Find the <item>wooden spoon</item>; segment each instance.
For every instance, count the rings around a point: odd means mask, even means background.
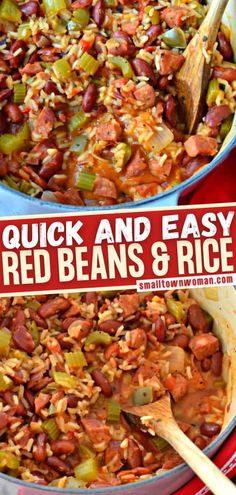
[[[190,134],[195,130],[203,115],[205,104],[206,94],[210,77],[211,67],[211,60],[214,46],[224,11],[229,0],[212,0],[209,10],[198,31],[188,45],[184,53],[185,61],[182,67],[176,75],[176,82],[178,98],[183,115],[186,121],[187,130]]]
[[[172,414],[170,398],[167,395],[157,401],[143,406],[121,406],[124,412],[140,418],[138,421],[141,429],[147,429],[147,422],[157,435],[165,439],[180,455],[192,469],[202,480],[215,495],[236,495],[236,487],[188,437],[184,434],[177,424]]]

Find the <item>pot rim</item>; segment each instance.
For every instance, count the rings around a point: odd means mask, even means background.
[[[152,206],[151,202],[155,202],[158,207],[158,201],[162,201],[172,194],[177,193],[179,194],[192,185],[204,177],[217,166],[222,163],[236,144],[236,127],[233,123],[234,128],[232,137],[228,144],[223,148],[209,164],[203,167],[200,171],[181,183],[163,193],[141,200],[100,207],[101,206],[79,206],[67,205],[59,203],[50,202],[35,198],[15,190],[3,184],[0,184],[0,191],[2,187],[8,193],[19,197],[19,200],[37,204],[43,207],[48,207],[52,209],[59,210],[66,212],[70,212],[102,210],[117,210],[127,208],[141,207],[143,204]]]
[[[176,467],[169,470],[159,475],[153,476],[145,480],[117,486],[103,487],[95,489],[72,489],[68,491],[63,488],[52,487],[39,485],[14,478],[1,472],[0,475],[0,480],[2,479],[8,482],[14,483],[21,487],[37,490],[43,493],[55,494],[55,492],[66,495],[84,495],[86,490],[86,494],[91,495],[107,495],[115,493],[122,493],[130,487],[139,489],[140,488],[147,488],[152,483],[158,482],[160,480],[167,480],[171,478],[180,476],[186,468],[190,469],[186,463],[182,463]],[[236,426],[236,416],[234,416],[226,427],[215,440],[208,445],[203,451],[208,456],[212,451],[216,451],[227,438]]]

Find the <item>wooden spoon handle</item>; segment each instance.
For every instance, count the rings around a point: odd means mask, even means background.
[[[217,34],[222,18],[223,14],[229,0],[212,0],[210,6],[210,7],[205,19],[201,25],[198,33],[202,36],[207,36],[207,40],[205,46],[211,48],[215,42]]]
[[[157,430],[162,437],[171,444],[174,448],[192,469],[213,493],[215,495],[236,495],[236,488],[232,482],[223,474],[203,452],[183,433],[175,423],[170,422],[163,426],[163,432],[159,425],[162,423],[158,423]]]

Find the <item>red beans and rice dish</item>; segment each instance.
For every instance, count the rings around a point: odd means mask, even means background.
[[[225,26],[221,26],[212,57],[212,73],[206,101],[205,117],[192,136],[187,135],[178,107],[174,75],[184,63],[184,50],[206,15],[207,6],[199,1],[163,0],[140,0],[134,3],[128,0],[49,0],[38,1],[2,0],[0,4],[0,168],[0,177],[3,183],[26,194],[51,201],[76,205],[108,205],[144,199],[162,192],[190,177],[200,168],[208,163],[219,149],[232,124],[232,117],[235,110],[236,72],[230,40],[230,34]],[[205,52],[206,60],[212,54]]]
[[[178,290],[159,295],[151,293],[144,295],[130,292],[117,294],[95,293],[47,296],[4,298],[0,300],[1,319],[0,342],[0,471],[32,483],[65,488],[114,486],[145,479],[180,464],[182,460],[176,452],[163,440],[139,429],[122,411],[122,404],[133,404],[140,405],[154,401],[161,397],[168,391],[172,397],[174,415],[180,427],[201,450],[216,437],[221,430],[226,402],[225,382],[222,376],[222,354],[220,341],[212,332],[213,321],[210,315],[201,309],[187,291]]]

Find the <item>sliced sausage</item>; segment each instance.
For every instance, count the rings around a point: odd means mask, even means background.
[[[49,108],[44,107],[36,120],[34,128],[35,133],[41,136],[42,139],[47,139],[49,135],[53,128],[56,118],[54,112]]]
[[[199,155],[213,156],[217,153],[218,149],[218,144],[216,139],[211,137],[204,136],[198,135],[195,135],[191,136],[185,141],[184,146],[187,153],[190,157],[195,157]]]
[[[190,341],[189,343],[189,347],[192,351],[197,360],[203,360],[203,359],[213,355],[214,353],[218,351],[220,346],[219,344],[219,340],[213,335],[209,333],[205,333],[203,334],[194,336]]]
[[[123,318],[125,318],[135,313],[139,308],[139,302],[140,304],[139,295],[136,293],[132,294],[128,294],[120,295],[119,300],[119,305],[123,311],[123,315],[122,313]]]
[[[135,153],[133,157],[129,162],[126,169],[126,176],[129,177],[135,177],[140,175],[146,170],[148,165],[147,164],[144,157],[141,152],[139,148]]]
[[[166,379],[165,383],[165,387],[169,390],[175,402],[177,402],[185,396],[188,390],[188,382],[186,378],[180,374],[176,374],[175,376],[171,375],[169,375]]]
[[[94,195],[95,195],[108,198],[112,198],[116,199],[117,197],[117,190],[115,185],[114,182],[107,178],[98,176],[99,177],[96,177],[95,183],[93,191]]]
[[[81,422],[87,434],[92,441],[94,443],[98,443],[103,442],[108,443],[111,439],[109,431],[109,427],[103,424],[100,420],[92,418],[82,418]]]
[[[105,464],[109,472],[114,473],[120,470],[122,467],[125,461],[123,457],[123,452],[121,448],[120,447],[120,442],[115,440],[111,440],[113,441],[110,441],[107,448],[105,452]]]
[[[136,99],[139,103],[140,108],[145,109],[153,107],[155,104],[156,98],[156,94],[153,88],[150,84],[144,83],[143,86],[142,86],[134,91],[134,95]]]
[[[21,69],[20,70],[21,75],[25,75],[24,74],[31,76],[35,75],[41,71],[42,71],[42,68],[39,62],[35,62],[33,63],[28,63]]]
[[[186,17],[189,13],[189,9],[188,8],[175,6],[176,7],[168,7],[164,9],[161,13],[161,19],[165,21],[169,28],[177,27],[181,27],[184,23],[186,19]]]
[[[179,70],[183,64],[185,60],[185,58],[182,54],[176,53],[172,51],[162,49],[164,50],[160,50],[160,56],[159,60],[160,64],[160,75],[165,76],[175,72]]]
[[[149,162],[149,167],[150,171],[153,176],[158,177],[158,183],[162,184],[161,183],[166,181],[172,169],[173,163],[172,159],[166,159],[163,164],[160,160],[161,157],[157,158],[158,159],[150,159]]]
[[[96,132],[96,139],[111,142],[115,142],[118,140],[122,133],[122,128],[119,123],[115,120],[113,120],[108,122],[99,124],[97,127]]]

